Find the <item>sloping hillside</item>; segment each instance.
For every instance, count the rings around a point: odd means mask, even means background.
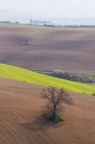
[[[40,94],[42,87],[40,86],[34,85],[27,83],[16,81],[5,79],[0,78],[0,144],[95,144],[95,110],[94,111],[95,105],[95,97],[83,95],[84,94],[78,94],[70,93],[70,94],[74,101],[74,105],[72,106],[66,106],[64,115],[65,121],[61,123],[55,125],[47,122],[42,119],[41,116],[45,102],[42,98],[41,100]]]
[[[86,29],[74,28],[76,29],[70,28],[49,28],[41,27],[17,25],[9,25],[11,26],[6,25],[2,25],[1,27],[0,25],[0,61],[1,63],[5,63],[16,66],[31,70],[61,70],[70,72],[83,73],[91,73],[91,74],[95,72],[95,30],[93,29]],[[28,41],[29,45],[25,45],[25,44],[26,39]]]
[[[74,92],[84,93],[87,94],[91,94],[95,93],[95,86],[79,83],[75,82],[62,79],[56,78],[42,74],[41,74],[31,71],[16,67],[4,64],[0,64],[0,77],[5,78],[12,79],[16,80],[23,81],[39,85],[46,86],[53,86],[59,88],[65,88],[67,90]]]

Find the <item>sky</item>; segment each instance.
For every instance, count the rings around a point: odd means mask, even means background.
[[[0,17],[1,19],[6,17],[21,17],[23,18],[24,16],[28,18],[30,17],[45,18],[62,18],[66,17],[73,18],[93,17],[95,17],[95,0],[0,0]]]

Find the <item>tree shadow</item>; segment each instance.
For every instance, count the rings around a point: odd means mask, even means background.
[[[23,124],[20,125],[22,126],[26,129],[36,131],[43,131],[51,127],[54,128],[58,128],[62,126],[63,124],[63,122],[61,122],[57,123],[48,121],[45,117],[44,114],[42,115],[37,116],[34,120],[31,120],[33,121],[29,123],[27,122]]]
[[[24,42],[23,44],[20,45],[23,46],[29,46],[31,44],[29,43],[25,44]]]

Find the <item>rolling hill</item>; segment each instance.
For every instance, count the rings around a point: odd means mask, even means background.
[[[44,109],[45,103],[45,101],[41,98],[40,93],[42,89],[42,87],[38,85],[35,85],[28,83],[0,78],[0,144],[95,144],[95,126],[94,128],[95,120],[95,111],[94,113],[95,105],[95,97],[82,94],[70,93],[70,95],[73,99],[74,101],[74,105],[72,106],[65,106],[65,111],[61,114],[64,115],[64,122],[57,124],[52,124],[48,122],[44,119],[42,117],[42,113]]]
[[[24,68],[30,70],[59,70],[71,72],[76,73],[88,73],[92,74],[95,73],[95,30],[93,29],[85,29],[62,28],[49,28],[33,26],[21,25],[1,25],[0,23],[0,63],[4,63],[15,66]],[[25,40],[28,40],[29,45],[25,45]]]
[[[94,94],[95,92],[95,86],[90,85],[86,84],[79,83],[75,82],[62,79],[56,78],[42,74],[37,73],[35,72],[20,68],[17,67],[4,64],[1,63],[0,66],[0,77],[3,78],[11,79],[15,80],[22,81],[30,83],[39,85],[44,86],[51,86],[59,88],[63,88],[70,91],[75,92],[89,94]]]

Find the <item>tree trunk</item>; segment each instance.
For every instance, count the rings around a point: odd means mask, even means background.
[[[52,116],[53,121],[55,119],[56,113],[56,106],[54,106],[53,112],[51,118]]]

